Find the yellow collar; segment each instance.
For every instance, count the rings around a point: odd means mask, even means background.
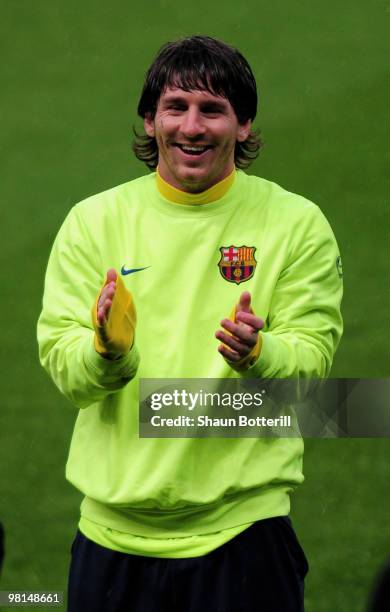
[[[213,202],[223,197],[231,187],[235,179],[236,173],[235,167],[227,177],[203,192],[197,193],[190,193],[177,189],[165,181],[161,176],[157,167],[156,177],[157,187],[161,195],[172,203],[176,204],[199,205]]]

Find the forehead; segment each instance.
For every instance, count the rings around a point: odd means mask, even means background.
[[[227,98],[202,89],[185,90],[179,87],[167,86],[162,93],[159,100],[159,104],[174,100],[181,100],[192,104],[216,103],[227,108],[232,108],[230,103]]]

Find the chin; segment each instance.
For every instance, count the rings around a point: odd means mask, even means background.
[[[182,186],[181,189],[193,192],[199,192],[204,191],[210,187],[212,183],[211,184],[207,177],[202,177],[191,175],[183,178],[179,181]]]
[[[204,191],[210,186],[218,181],[209,174],[205,172],[200,169],[192,168],[188,168],[188,169],[176,177],[177,182],[185,187],[194,191]]]

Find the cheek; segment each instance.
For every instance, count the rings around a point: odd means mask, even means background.
[[[226,148],[230,148],[231,146],[235,144],[237,137],[237,132],[239,131],[234,130],[231,125],[223,124],[219,132],[219,136],[221,144]]]
[[[174,126],[173,126],[171,121],[165,117],[164,116],[160,116],[156,122],[155,124],[156,126],[156,130],[159,134],[160,138],[164,139],[165,138],[171,134],[174,129]]]
[[[236,140],[235,136],[231,134],[230,135],[226,135],[224,139],[223,140],[222,148],[225,154],[229,154],[235,146]]]

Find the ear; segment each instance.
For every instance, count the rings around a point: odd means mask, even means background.
[[[149,137],[155,137],[154,119],[151,114],[146,114],[144,120],[144,129],[146,133]]]
[[[237,133],[237,141],[239,142],[243,142],[249,137],[251,130],[252,126],[252,122],[249,118],[248,121],[243,124],[239,124],[238,126]]]

